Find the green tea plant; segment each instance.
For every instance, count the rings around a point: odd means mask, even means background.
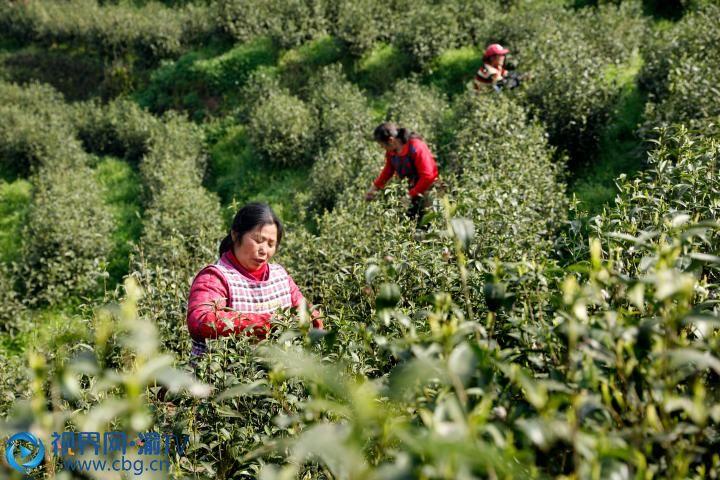
[[[438,147],[446,128],[446,123],[450,115],[449,107],[446,99],[443,94],[431,88],[420,85],[410,80],[400,80],[386,95],[389,104],[386,119],[415,131],[423,137],[431,148]]]
[[[720,115],[720,105],[715,94],[718,77],[718,53],[715,47],[720,36],[718,25],[720,10],[717,6],[708,6],[686,16],[669,30],[659,33],[646,50],[645,54],[648,59],[641,75],[641,79],[651,93],[651,102],[646,106],[644,132],[646,136],[653,136],[653,128],[679,123],[702,127],[712,118]]]
[[[282,90],[269,92],[269,96],[256,104],[250,114],[249,121],[249,137],[256,151],[264,161],[281,166],[290,166],[302,164],[308,161],[316,140],[317,130],[317,120],[308,106],[300,99]]]

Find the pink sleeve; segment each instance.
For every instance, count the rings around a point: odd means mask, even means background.
[[[391,163],[390,158],[388,154],[386,154],[385,166],[379,175],[374,181],[373,183],[378,189],[382,189],[390,178],[394,175],[394,170]]]
[[[216,269],[211,266],[205,268],[196,276],[191,287],[188,300],[187,322],[190,334],[194,338],[215,338],[241,332],[251,325],[264,324],[266,320],[270,318],[270,314],[246,314],[226,309],[229,290],[224,278]]]
[[[291,298],[292,306],[298,308],[304,299],[304,297],[299,288],[294,281],[290,275],[288,275],[290,289],[291,291]],[[320,317],[320,312],[314,308],[312,306],[308,301],[307,305],[311,312],[313,319],[313,326],[316,328],[323,328],[323,323]]]

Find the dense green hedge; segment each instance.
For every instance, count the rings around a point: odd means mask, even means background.
[[[423,137],[434,150],[441,140],[442,135],[446,133],[450,112],[447,100],[443,94],[435,89],[421,85],[412,80],[406,79],[396,83],[392,89],[386,93],[388,108],[386,119],[411,129]]]
[[[175,61],[168,61],[152,73],[149,85],[137,95],[140,104],[156,113],[162,113],[169,109],[188,110],[196,120],[202,119],[205,115],[227,110],[227,103],[236,103],[235,98],[252,71],[262,65],[271,65],[277,61],[277,51],[269,38],[259,37],[245,44],[241,44],[217,56],[200,51],[189,52]]]
[[[720,53],[717,46],[720,41],[720,7],[716,5],[703,8],[684,16],[677,24],[666,30],[657,33],[644,51],[646,62],[641,75],[641,82],[650,92],[650,101],[645,112],[646,122],[644,128],[649,135],[652,128],[680,122],[688,123],[697,127],[707,123],[707,119],[720,114],[720,101],[717,94],[717,86],[720,81]]]
[[[327,22],[326,10],[329,4],[321,0],[222,0],[218,2],[219,8],[219,23],[225,32],[241,42],[246,42],[257,36],[266,36],[272,39],[275,43],[283,48],[291,48],[326,32],[328,27]]]
[[[97,295],[100,290],[112,244],[110,237],[115,226],[98,185],[88,165],[89,159],[75,135],[66,107],[57,93],[49,87],[31,86],[25,89],[4,82],[0,87],[6,100],[2,107],[5,120],[0,131],[0,154],[3,164],[10,164],[20,175],[29,175],[33,187],[32,200],[21,235],[23,239],[21,257],[17,270],[23,296],[27,303],[56,303],[86,295]]]
[[[268,96],[255,105],[250,114],[249,123],[249,137],[257,153],[261,155],[267,162],[282,166],[290,166],[302,164],[308,161],[316,141],[317,131],[317,120],[311,109],[300,99],[283,90],[271,91]]]
[[[212,32],[214,28],[210,21],[211,14],[208,8],[189,4],[176,10],[154,2],[138,7],[128,4],[103,4],[93,0],[81,0],[63,1],[47,0],[49,1],[24,3],[4,2],[0,7],[0,29],[5,37],[23,44],[36,43],[46,46],[59,43],[96,51],[106,58],[116,58],[127,53],[134,53],[145,61],[176,55],[182,51],[183,44]]]
[[[92,151],[120,156],[137,165],[142,179],[144,204],[142,245],[144,260],[151,264],[164,263],[167,252],[172,251],[173,264],[183,265],[188,271],[194,259],[203,258],[207,243],[220,236],[222,225],[217,198],[202,188],[202,181],[206,165],[202,129],[176,114],[169,114],[159,119],[144,111],[134,103],[122,99],[103,107],[93,104],[78,107],[75,121],[86,146]]]

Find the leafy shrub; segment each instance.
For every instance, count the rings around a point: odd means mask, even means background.
[[[483,64],[482,58],[483,52],[473,47],[461,47],[444,51],[433,60],[430,69],[432,73],[429,75],[429,79],[432,84],[445,93],[453,94],[460,93],[467,89],[469,83],[473,80],[475,73]]]
[[[282,166],[290,166],[302,164],[308,160],[316,139],[317,127],[316,119],[313,113],[303,101],[283,91],[275,91],[255,105],[250,115],[248,133],[255,150],[268,162]]]
[[[542,127],[530,123],[523,108],[501,97],[480,98],[472,91],[457,99],[454,109],[456,117],[454,124],[455,135],[450,150],[452,154],[450,160],[455,178],[449,181],[458,188],[457,196],[460,207],[458,213],[473,220],[478,240],[476,258],[494,257],[510,261],[524,257],[537,258],[547,255],[552,246],[554,234],[563,224],[567,207],[562,180],[563,163],[556,161],[553,151],[548,145]]]
[[[91,170],[87,166],[75,165],[70,169],[59,164],[43,168],[33,179],[34,193],[33,202],[28,213],[27,223],[22,234],[24,240],[21,278],[24,283],[27,302],[56,303],[86,295],[96,295],[100,292],[112,246],[111,236],[115,226]]]
[[[356,56],[360,56],[374,46],[376,42],[388,36],[385,31],[385,19],[393,14],[389,4],[380,0],[371,0],[353,1],[345,0],[337,2],[335,16],[331,18],[330,27],[333,35],[347,45],[350,53]]]
[[[468,33],[462,30],[459,18],[463,15],[456,2],[447,3],[414,3],[398,20],[399,26],[393,43],[412,58],[413,64],[423,68],[435,57],[441,52],[447,49],[456,47],[466,42]]]
[[[74,0],[70,2],[47,2],[22,4],[4,3],[0,9],[0,25],[5,36],[25,44],[34,42],[44,45],[64,43],[96,51],[105,58],[117,58],[130,51],[145,59],[156,59],[180,53],[186,35],[190,38],[197,37],[202,32],[191,32],[191,28],[208,28],[209,24],[199,19],[209,11],[195,6],[188,6],[175,10],[156,3],[150,3],[139,8],[124,4],[111,4],[103,5],[94,0]]]
[[[647,61],[641,73],[641,79],[650,92],[652,101],[647,105],[645,130],[648,131],[657,126],[667,126],[673,123],[686,122],[696,126],[701,126],[706,123],[706,119],[720,115],[720,104],[715,93],[717,83],[720,78],[720,71],[717,67],[720,57],[715,46],[720,39],[720,29],[717,24],[720,17],[720,8],[716,6],[709,6],[685,16],[680,22],[669,30],[657,35],[646,51]]]
[[[524,71],[531,71],[534,77],[520,93],[532,110],[546,125],[552,143],[565,149],[570,153],[572,167],[589,162],[598,140],[601,129],[609,116],[619,88],[604,79],[605,64],[610,60],[596,44],[588,42],[586,36],[592,22],[573,17],[569,12],[560,7],[540,7],[527,11],[510,13],[497,24],[499,37],[517,53],[517,57]],[[567,68],[551,68],[560,57]]]
[[[375,156],[370,141],[354,136],[349,136],[327,147],[315,158],[310,175],[310,196],[309,205],[313,211],[331,210],[340,196],[357,193],[350,192],[348,187],[356,181],[356,177],[364,164],[373,161]]]
[[[283,78],[283,82],[293,93],[301,93],[307,82],[307,79],[320,68],[341,60],[343,51],[339,42],[334,38],[330,36],[322,36],[307,42],[297,48],[286,51],[281,57],[279,61],[279,67]]]
[[[79,137],[88,151],[102,155],[109,155],[126,159],[132,164],[138,165],[147,153],[149,148],[147,141],[151,133],[157,126],[159,122],[133,102],[125,100],[120,100],[109,103],[106,107],[93,102],[78,105],[74,112],[74,121],[77,126]]]
[[[0,125],[0,162],[7,172],[26,177],[31,170],[46,164],[50,158],[55,159],[59,158],[68,164],[85,161],[78,143],[64,141],[66,137],[73,137],[67,112],[63,110],[64,100],[52,87],[33,84],[24,88],[18,85],[2,82],[0,86],[0,90],[5,101],[1,107],[4,121]]]
[[[0,324],[2,326],[0,331],[4,334],[12,334],[17,331],[21,322],[24,307],[17,289],[15,276],[10,268],[3,263],[0,266]],[[7,391],[13,391],[12,388]]]
[[[370,113],[366,99],[360,90],[346,79],[339,64],[323,68],[310,82],[308,103],[317,111],[318,125],[318,138],[320,145],[327,146],[346,140],[351,137],[368,138],[372,127],[370,120]]]
[[[367,51],[358,61],[355,67],[357,80],[362,87],[374,93],[378,94],[382,93],[392,86],[398,78],[406,76],[413,70],[411,60],[406,54],[390,44],[380,43],[373,48]]]
[[[257,36],[268,36],[278,45],[282,48],[291,48],[301,44],[305,41],[327,32],[326,27],[325,2],[316,0],[271,0],[267,1],[257,0],[223,0],[219,5],[219,11],[220,23],[225,31],[234,38],[242,42],[246,42]]]
[[[643,50],[644,63],[639,80],[648,91],[658,99],[663,98],[667,92],[667,81],[668,75],[673,65],[680,66],[679,60],[681,56],[690,55],[692,60],[700,64],[704,63],[704,57],[708,54],[712,55],[714,51],[712,47],[715,43],[718,33],[717,23],[718,13],[718,7],[709,5],[683,17],[678,23],[667,28],[654,30],[645,43]]]
[[[432,88],[423,86],[411,80],[401,80],[395,84],[393,89],[386,94],[389,106],[386,118],[419,133],[428,143],[431,147],[437,146],[442,136],[446,121],[450,113],[446,98],[439,92]]]
[[[199,95],[204,94],[208,88],[202,81],[196,67],[197,62],[204,57],[201,52],[193,51],[185,54],[176,60],[163,61],[158,68],[151,73],[148,86],[136,94],[139,104],[155,113],[162,113],[170,109],[184,110],[193,112],[202,110],[203,108],[199,101]]]

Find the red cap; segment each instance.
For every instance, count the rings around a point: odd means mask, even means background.
[[[499,44],[491,44],[485,50],[483,58],[487,58],[491,57],[495,55],[505,55],[509,53],[509,49],[504,48]]]

